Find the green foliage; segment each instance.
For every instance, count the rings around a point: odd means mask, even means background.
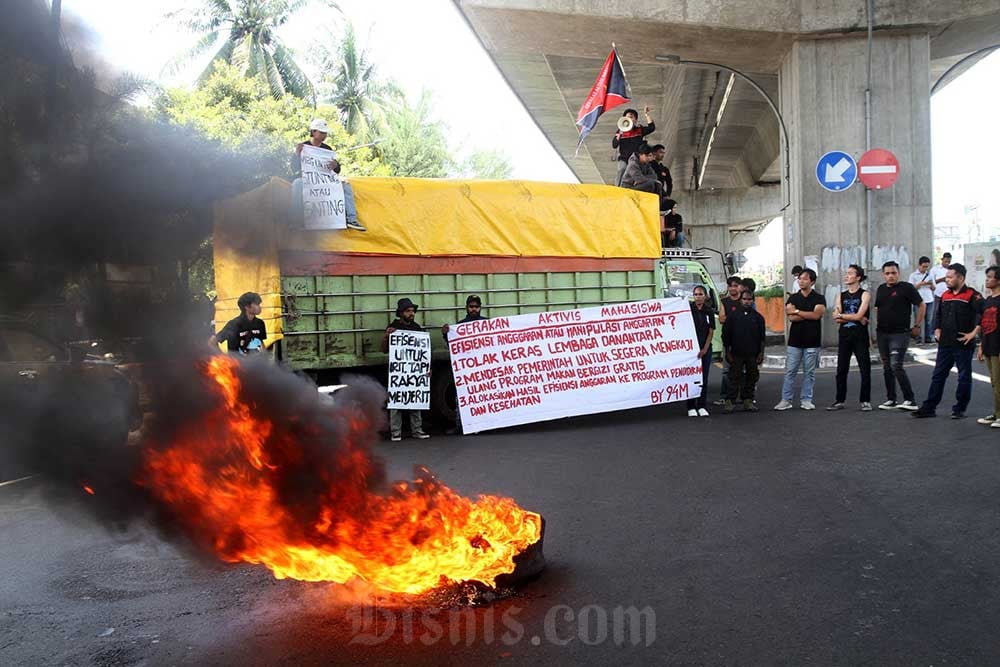
[[[155,112],[174,123],[189,127],[229,148],[235,155],[255,163],[257,172],[262,176],[278,175],[287,178],[291,178],[291,159],[295,144],[308,139],[308,126],[311,118],[327,118],[331,130],[326,142],[336,151],[347,175],[388,175],[391,171],[371,154],[369,148],[345,153],[343,149],[362,143],[337,122],[338,110],[331,106],[312,107],[304,100],[289,94],[276,99],[257,79],[245,77],[237,67],[217,62],[214,73],[196,90],[174,89],[165,91],[156,102]]]
[[[431,120],[431,94],[425,90],[415,106],[410,104],[405,98],[401,98],[385,112],[384,120],[379,129],[380,138],[379,151],[395,176],[428,178],[440,178],[448,175],[450,163],[445,127],[442,122]]]
[[[336,52],[317,44],[315,65],[322,73],[317,87],[322,101],[331,103],[339,109],[341,121],[349,132],[357,136],[374,139],[378,123],[384,123],[385,109],[404,96],[394,81],[381,79],[377,74],[375,65],[368,60],[367,50],[359,49],[353,26],[348,22]]]
[[[332,0],[202,0],[201,5],[168,14],[167,18],[182,25],[199,37],[192,47],[169,64],[166,69],[176,71],[179,66],[216,48],[215,54],[199,78],[200,83],[212,76],[215,63],[224,62],[235,66],[243,76],[255,79],[269,90],[272,96],[278,99],[287,94],[315,101],[315,90],[312,83],[294,60],[292,53],[280,40],[277,31],[295,13],[310,4],[318,4],[339,11],[338,5]]]
[[[512,168],[508,156],[502,151],[491,149],[474,149],[469,155],[458,167],[458,175],[464,178],[469,178],[495,180],[503,180],[511,178]]]
[[[782,297],[782,298],[786,296],[786,294],[784,286],[780,284],[776,284],[765,288],[756,290],[755,295],[759,297],[767,298]]]

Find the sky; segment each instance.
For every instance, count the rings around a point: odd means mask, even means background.
[[[436,115],[450,127],[449,142],[453,149],[490,148],[503,150],[511,160],[514,179],[579,182],[538,129],[450,0],[338,0],[344,14],[353,22],[359,41],[368,46],[369,55],[381,74],[397,79],[414,101],[424,86],[433,91]],[[196,62],[173,77],[160,77],[165,63],[196,41],[192,35],[164,20],[164,13],[189,4],[183,0],[63,0],[63,13],[75,15],[93,30],[91,37],[97,51],[109,64],[167,84],[181,85],[189,83],[200,72],[205,62]],[[318,6],[302,13],[280,29],[285,44],[305,50],[317,39],[316,22],[320,22],[333,43],[338,33],[338,14]]]
[[[514,178],[563,182],[577,180],[535,125],[450,0],[339,0],[345,15],[354,23],[358,36],[382,74],[395,78],[414,99],[423,87],[433,90],[437,116],[449,125],[451,147],[501,149],[511,158]],[[994,53],[932,97],[932,156],[934,219],[936,227],[961,222],[966,206],[976,206],[985,228],[993,224],[1000,235],[1000,190],[995,163],[1000,153],[1000,126],[992,119],[1000,103],[1000,52]],[[63,0],[64,12],[75,14],[93,30],[92,38],[101,56],[116,66],[168,84],[187,85],[205,64],[201,61],[165,81],[160,75],[165,63],[194,41],[193,37],[163,19],[165,12],[185,5],[187,0]],[[318,33],[312,26],[319,21],[333,41],[338,33],[338,16],[326,9],[309,9],[282,28],[285,42],[307,51]]]

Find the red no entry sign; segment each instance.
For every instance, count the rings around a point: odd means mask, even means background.
[[[899,163],[894,154],[887,150],[877,148],[867,151],[858,162],[859,180],[868,188],[877,190],[889,187],[895,183],[899,175]]]

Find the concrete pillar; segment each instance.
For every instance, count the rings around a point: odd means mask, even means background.
[[[815,172],[817,160],[826,152],[840,149],[858,158],[865,152],[866,38],[844,37],[796,42],[782,64],[780,75],[780,107],[790,135],[791,181],[791,207],[785,212],[785,269],[797,264],[806,265],[807,258],[815,258],[819,276],[817,288],[827,295],[828,310],[832,310],[832,299],[840,289],[843,272],[851,262],[867,267],[873,289],[881,281],[877,271],[885,260],[896,260],[905,279],[921,254],[930,254],[932,247],[930,109],[929,84],[930,54],[928,34],[876,35],[873,41],[871,146],[890,149],[900,161],[900,178],[890,189],[872,192],[871,248],[867,242],[865,187],[859,183],[843,192],[828,192],[817,183]],[[824,320],[824,343],[836,343],[836,325],[829,319]]]

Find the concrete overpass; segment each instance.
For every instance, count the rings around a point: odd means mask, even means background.
[[[907,266],[932,250],[930,136],[930,88],[950,66],[979,49],[1000,42],[1000,0],[872,0],[871,146],[890,148],[901,161],[901,179],[889,190],[872,194],[870,236],[864,188],[859,185],[844,193],[830,193],[817,186],[814,175],[815,161],[829,149],[843,149],[859,158],[866,148],[865,91],[867,87],[868,15],[865,0],[454,0],[544,134],[583,183],[610,183],[616,173],[609,141],[621,109],[605,115],[576,157],[575,115],[612,44],[617,44],[637,108],[650,103],[657,129],[649,140],[666,145],[677,197],[697,243],[723,249],[753,245],[752,235],[732,233],[777,216],[785,204],[785,264],[803,263],[805,257],[817,257],[823,284],[836,285],[847,259],[861,258],[870,266],[893,256]],[[784,158],[777,119],[762,96],[743,80],[720,68],[664,64],[655,57],[666,54],[723,64],[746,73],[776,100],[789,132],[790,179],[783,180]]]

